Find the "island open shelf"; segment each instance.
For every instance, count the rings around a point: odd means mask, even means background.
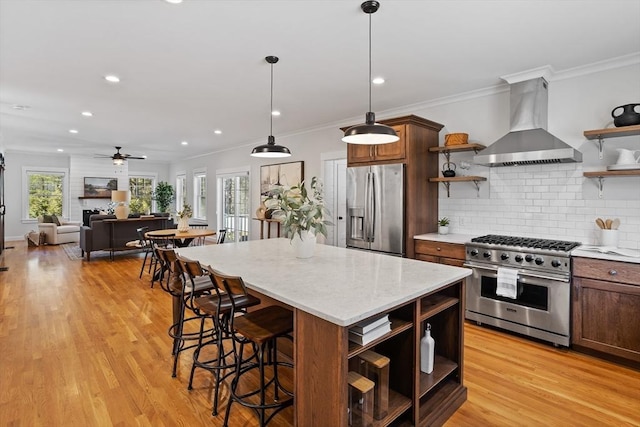
[[[178,248],[178,253],[227,274],[242,276],[250,292],[258,297],[265,303],[283,305],[291,309],[294,315],[293,352],[295,397],[292,424],[307,427],[349,427],[349,371],[358,372],[363,363],[370,363],[362,353],[369,350],[387,360],[384,369],[388,371],[388,382],[381,382],[380,393],[388,389],[388,407],[382,418],[373,421],[373,426],[424,425],[442,425],[466,399],[466,388],[463,383],[463,349],[464,278],[471,274],[467,269],[317,244],[314,257],[306,260],[297,259],[287,239],[266,239],[231,244]],[[368,319],[377,319],[388,314],[392,330],[364,346],[349,342],[349,328]],[[426,321],[432,325],[432,335],[436,341],[436,360],[433,373],[426,377],[420,371],[420,340]]]

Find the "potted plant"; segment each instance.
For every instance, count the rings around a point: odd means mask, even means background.
[[[290,238],[293,245],[299,248],[297,256],[301,258],[307,258],[312,256],[317,234],[327,236],[327,226],[333,224],[325,219],[331,215],[324,205],[322,183],[314,176],[311,181],[311,195],[307,190],[304,182],[292,187],[276,187],[269,198],[265,200],[265,204],[268,209],[273,209],[272,218],[280,220],[285,233]],[[309,246],[300,246],[305,244]]]
[[[175,198],[175,193],[173,188],[168,182],[160,181],[157,185],[153,193],[152,198],[157,204],[158,210],[164,213],[169,212],[169,207]]]
[[[185,203],[182,210],[181,210],[176,213],[178,220],[177,231],[189,231],[189,219],[192,217],[193,213],[192,207],[188,204]]]
[[[447,217],[444,217],[438,220],[438,233],[444,235],[444,234],[448,234],[450,221]]]

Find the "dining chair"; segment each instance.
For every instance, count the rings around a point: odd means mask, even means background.
[[[217,234],[217,237],[216,244],[220,244],[224,243],[226,236],[227,229],[220,229]]]
[[[162,266],[155,250],[157,248],[174,248],[175,233],[165,234],[153,234],[152,230],[146,234],[148,240],[151,248],[151,255],[152,255],[149,268],[151,275],[151,286],[153,289],[154,282],[160,280],[163,273]],[[151,268],[154,271],[151,273]]]
[[[144,258],[139,275],[139,278],[141,278],[150,252],[151,252],[151,245],[149,240],[145,236],[149,229],[149,226],[144,226],[136,229],[138,240],[130,241],[126,243],[126,248],[135,248],[143,250],[144,254]]]

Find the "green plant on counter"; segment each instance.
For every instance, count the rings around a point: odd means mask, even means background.
[[[438,225],[441,226],[448,226],[450,224],[450,220],[446,217],[444,217],[438,220]]]
[[[156,201],[157,205],[159,211],[165,213],[169,212],[169,207],[175,198],[175,194],[174,190],[172,186],[166,182],[160,181],[157,185],[154,192],[153,191],[152,199]]]
[[[324,205],[322,183],[314,176],[311,181],[311,185],[312,195],[308,193],[304,182],[292,187],[276,187],[272,192],[271,196],[265,200],[265,204],[268,209],[273,209],[272,218],[281,220],[286,235],[293,239],[295,234],[301,235],[303,231],[309,231],[316,235],[321,234],[326,237],[327,233],[327,225],[334,225],[326,219],[331,215]]]

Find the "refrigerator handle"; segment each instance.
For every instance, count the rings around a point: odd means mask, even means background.
[[[369,203],[368,223],[367,240],[370,242],[375,242],[375,233],[376,211],[376,173],[370,173],[369,192],[368,205]]]

